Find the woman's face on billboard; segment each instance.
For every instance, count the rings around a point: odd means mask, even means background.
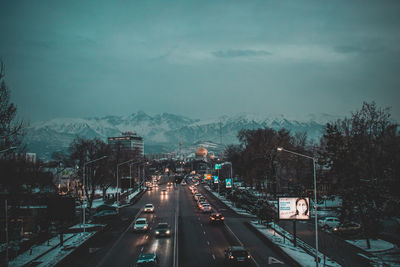
[[[307,202],[303,199],[302,199],[297,202],[297,209],[299,213],[299,215],[307,215],[305,214],[306,212],[308,207]]]

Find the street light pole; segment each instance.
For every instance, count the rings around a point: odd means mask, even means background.
[[[312,157],[282,148],[283,147],[278,147],[277,150],[279,152],[283,152],[281,151],[287,152],[292,154],[310,159],[313,161],[313,169],[314,189],[314,200],[315,220],[315,239],[316,249],[316,253],[315,257],[316,267],[318,267],[319,258],[318,255],[318,223],[317,204],[317,195],[316,176],[316,159],[313,157]]]
[[[118,164],[117,164],[117,205],[119,208],[119,202],[120,204],[119,197],[119,193],[121,192],[118,192],[119,190],[119,166],[123,165],[124,164],[131,163],[130,167],[133,164],[135,164],[141,161],[132,162],[136,159],[132,159]]]
[[[83,164],[83,184],[82,197],[83,195],[85,190],[87,190],[87,182],[85,178],[86,169],[86,165],[87,165],[94,162],[107,158],[109,156],[104,156],[87,162]],[[86,211],[85,211],[87,204],[87,195],[86,195],[84,203],[82,203],[83,217],[83,222],[84,232],[86,232]]]

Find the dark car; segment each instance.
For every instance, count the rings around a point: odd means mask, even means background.
[[[138,258],[135,265],[137,267],[159,267],[159,260],[156,254],[154,253],[141,253]]]
[[[235,265],[244,266],[249,266],[251,257],[249,253],[244,247],[240,246],[233,246],[225,250],[225,261],[228,267],[229,266],[237,266]]]
[[[333,233],[340,235],[354,235],[359,233],[361,229],[361,228],[360,224],[353,222],[347,222],[349,223],[344,223],[339,225],[339,226],[333,228]]]
[[[169,224],[164,222],[165,223],[159,223],[155,229],[155,233],[156,237],[167,236],[167,237],[171,235],[171,230]]]
[[[224,222],[224,218],[221,213],[217,213],[218,212],[214,213],[211,213],[209,217],[210,224],[211,223],[222,223]]]
[[[118,217],[118,212],[113,210],[103,210],[93,215],[93,220],[95,221],[99,221],[113,219]]]
[[[99,206],[96,209],[96,213],[106,210],[118,211],[117,210],[117,208],[113,206],[104,204]]]

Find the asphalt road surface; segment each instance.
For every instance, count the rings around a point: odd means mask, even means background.
[[[251,254],[251,266],[289,266],[282,257],[273,251],[253,232],[243,223],[249,219],[238,215],[229,209],[211,194],[203,188],[199,187],[200,192],[205,196],[215,210],[222,212],[225,218],[225,224],[219,225],[213,225],[209,223],[209,215],[200,212],[188,187],[180,185],[167,188],[164,179],[164,184],[150,191],[145,192],[139,201],[132,206],[121,209],[121,222],[111,226],[111,229],[102,233],[89,244],[90,249],[78,254],[65,264],[72,266],[133,266],[141,252],[155,252],[159,258],[161,266],[181,267],[198,266],[225,266],[224,250],[230,246],[243,245]],[[159,222],[169,222],[172,232],[170,237],[155,238],[154,229]],[[148,218],[150,228],[147,232],[137,233],[133,231],[133,222],[140,217]],[[155,213],[143,213],[143,208],[146,203],[152,203],[155,207]],[[165,187],[168,191],[165,195],[160,193]]]

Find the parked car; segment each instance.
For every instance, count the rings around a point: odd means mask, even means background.
[[[222,223],[224,222],[224,218],[221,213],[215,212],[216,213],[211,213],[209,217],[210,223]]]
[[[328,229],[332,229],[340,225],[340,222],[338,218],[334,217],[326,217],[318,221],[318,224],[323,228]]]
[[[340,235],[352,235],[356,234],[360,232],[361,228],[360,224],[353,222],[349,222],[341,224],[338,226],[333,228],[333,233]]]
[[[113,219],[117,217],[119,215],[117,211],[113,210],[103,210],[99,212],[98,212],[93,215],[93,220],[96,221],[100,221],[104,220]]]
[[[156,254],[157,253],[141,253],[138,258],[135,264],[136,267],[159,267],[159,260]]]
[[[156,237],[166,236],[170,236],[171,234],[171,230],[169,224],[165,222],[161,223],[159,223],[155,229],[155,233]]]
[[[250,261],[251,257],[249,253],[244,247],[240,246],[233,246],[225,250],[225,262],[227,266],[241,265],[246,266],[250,265]]]
[[[154,208],[153,204],[149,203],[147,204],[145,204],[144,208],[144,212],[146,212],[150,213],[154,212]]]
[[[207,203],[206,203],[202,205],[201,209],[203,213],[210,213],[212,210],[211,206]]]
[[[134,226],[134,231],[147,231],[149,226],[147,222],[147,219],[145,218],[139,218],[135,221]]]

